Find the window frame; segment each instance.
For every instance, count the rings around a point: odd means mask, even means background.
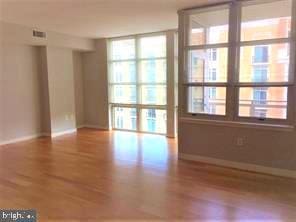
[[[116,37],[108,39],[107,46],[108,55],[107,59],[108,67],[108,78],[109,110],[109,114],[111,121],[111,129],[123,131],[140,132],[162,135],[166,135],[168,131],[167,127],[165,133],[161,133],[149,132],[142,130],[141,117],[141,113],[143,109],[147,109],[164,110],[168,113],[167,102],[167,91],[165,88],[166,98],[165,104],[143,104],[142,101],[142,91],[141,93],[142,86],[162,86],[167,87],[168,72],[167,65],[168,67],[167,48],[167,41],[168,41],[166,32],[154,32],[156,33],[140,34],[120,37]],[[140,79],[141,61],[156,61],[159,60],[164,60],[166,64],[165,67],[166,67],[165,78],[164,82],[144,82]],[[145,58],[140,58],[140,39],[147,37],[156,37],[159,36],[163,36],[166,40],[165,48],[166,50],[165,57]],[[126,82],[118,83],[112,82],[112,70],[111,65],[115,62],[121,62],[124,61],[128,61],[135,62],[136,73],[135,78],[135,82]],[[136,128],[135,130],[127,129],[115,128],[115,114],[113,111],[114,108],[135,108],[137,113],[136,117],[137,121]],[[112,41],[128,40],[129,39],[134,39],[135,43],[135,56],[133,59],[115,60],[112,59]],[[113,90],[112,89],[114,85],[135,85],[136,89],[136,103],[119,103],[113,102],[114,100]]]
[[[294,98],[296,97],[295,81],[296,37],[296,2],[292,0],[291,17],[291,35],[286,38],[269,39],[249,41],[240,41],[242,5],[246,2],[260,4],[260,0],[248,0],[246,1],[230,1],[179,11],[179,49],[180,55],[179,68],[179,78],[184,81],[179,82],[179,101],[184,101],[180,105],[179,116],[180,118],[220,121],[245,123],[249,124],[284,125],[295,125],[295,107],[296,103]],[[242,46],[264,45],[289,43],[289,78],[287,82],[268,82],[264,83],[240,82],[239,80],[240,50]],[[239,89],[243,87],[282,87],[288,87],[287,98],[287,119],[281,119],[266,118],[263,120],[256,117],[245,117],[239,116]],[[233,61],[232,65],[228,62],[227,83],[194,83],[188,84],[187,80],[188,72],[188,53],[190,49],[218,48],[223,47],[228,48],[228,61]],[[208,8],[216,8],[214,7],[229,8],[228,33],[228,43],[209,44],[203,45],[190,45],[189,40],[190,20],[189,22],[190,15],[198,13],[198,11]],[[221,116],[202,113],[192,113],[188,112],[188,93],[187,87],[194,86],[219,86],[226,87],[226,116]],[[270,57],[270,47],[268,51]]]
[[[183,53],[178,57],[183,59],[183,65],[178,65],[184,69],[180,72],[179,70],[179,79],[182,81],[179,81],[182,86],[182,90],[179,90],[179,95],[185,95],[184,99],[179,97],[179,101],[184,101],[184,103],[180,106],[184,107],[180,110],[182,112],[184,117],[191,117],[203,119],[214,120],[227,120],[227,93],[228,79],[224,82],[193,82],[189,83],[187,79],[189,75],[188,65],[189,57],[189,52],[193,50],[204,50],[209,49],[211,53],[209,54],[212,60],[212,54],[213,48],[216,52],[216,62],[219,58],[217,50],[221,48],[222,49],[227,49],[228,53],[227,59],[228,64],[229,56],[230,43],[229,41],[230,37],[229,33],[231,19],[230,12],[230,7],[231,3],[219,3],[212,6],[199,7],[194,9],[180,11],[178,15],[182,14],[184,27],[183,32],[179,30],[179,43],[184,43],[184,48],[179,46],[179,52]],[[186,33],[190,32],[190,15],[195,14],[197,10],[210,8],[215,7],[222,7],[229,10],[228,21],[228,41],[224,43],[204,44],[194,45],[190,45],[190,38],[189,34],[186,38]],[[193,113],[188,111],[189,103],[188,104],[189,92],[190,87],[226,87],[225,111],[225,115],[215,115],[208,113]],[[180,74],[184,72],[184,75]],[[227,69],[229,65],[227,64]],[[228,69],[227,73],[227,75],[229,71]],[[216,74],[217,76],[217,69]]]

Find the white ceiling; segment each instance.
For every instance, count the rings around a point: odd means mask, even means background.
[[[0,20],[8,22],[46,30],[59,32],[77,36],[93,38],[121,36],[126,35],[151,32],[177,28],[177,10],[209,3],[219,2],[222,0],[0,0]]]

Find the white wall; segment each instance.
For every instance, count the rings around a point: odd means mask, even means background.
[[[69,49],[58,48],[52,47],[47,47],[48,78],[49,92],[50,109],[51,125],[51,130],[53,133],[57,133],[69,130],[75,129],[76,127],[75,109],[74,86],[73,63],[72,51]]]
[[[79,127],[83,126],[85,124],[84,119],[84,80],[83,65],[82,56],[81,52],[75,51],[73,53],[73,63],[74,79],[74,83],[75,101],[76,121],[76,126]]]
[[[95,49],[95,41],[90,39],[76,37],[49,31],[45,30],[40,30],[46,32],[46,39],[41,38],[37,38],[32,36],[33,28],[23,26],[6,22],[0,21],[0,25],[3,31],[1,35],[5,42],[9,42],[15,44],[31,45],[40,46],[45,46],[45,45],[49,46],[67,48],[78,50],[90,51]]]
[[[1,105],[1,101],[3,101],[3,93],[4,95],[2,84],[3,86],[3,80],[4,76],[3,71],[3,58],[4,54],[3,49],[3,39],[2,34],[3,36],[2,26],[0,22],[0,103]],[[1,127],[3,124],[3,108],[2,110],[0,105],[0,140],[0,141],[4,138],[4,134],[3,129],[4,131],[3,127]],[[1,3],[0,5],[0,11],[1,9]]]
[[[32,35],[32,29],[27,27],[1,22],[0,23],[0,39],[1,41],[0,52],[0,144],[1,144],[28,137],[45,133],[49,135],[76,129],[76,117],[80,124],[84,124],[83,111],[83,73],[82,57],[78,52],[73,54],[73,51],[86,51],[95,49],[95,40],[68,36],[63,34],[48,32],[48,38],[45,40],[35,39]],[[80,77],[75,80],[74,86],[74,75]],[[73,90],[78,86],[78,91]],[[74,100],[78,97],[78,102]]]
[[[176,55],[177,57],[176,50],[177,46],[176,41],[177,36],[175,30],[171,30],[166,32],[167,44],[166,48],[167,50],[167,136],[173,138],[176,136],[176,101],[175,99],[177,95],[176,87],[175,87],[177,80],[177,66],[175,61]]]
[[[96,47],[96,51],[88,53],[83,53],[83,63],[84,83],[84,87],[85,123],[86,125],[101,128],[109,128],[108,109],[108,99],[107,60],[107,43],[106,39],[97,40]]]
[[[186,123],[181,121],[179,123],[179,153],[213,158],[236,162],[257,165],[267,167],[291,170],[296,170],[296,134],[295,129],[290,131],[266,129],[247,128],[243,127],[217,126],[209,124]],[[242,137],[243,141],[243,146],[237,146],[237,139]]]
[[[39,48],[39,52],[40,64],[39,63],[40,69],[40,80],[41,101],[40,99],[41,110],[42,116],[41,114],[42,128],[42,133],[49,135],[51,134],[51,123],[50,112],[49,91],[48,72],[47,53],[47,49],[44,45],[44,47],[37,47]]]
[[[1,78],[0,85],[1,93],[0,102],[1,106],[0,111],[1,125],[0,142],[33,135],[41,133],[41,118],[40,91],[39,84],[40,80],[39,59],[39,55],[37,47],[24,45],[10,44],[1,44],[0,50],[1,52],[1,58],[0,62],[1,66],[1,70],[0,74]]]

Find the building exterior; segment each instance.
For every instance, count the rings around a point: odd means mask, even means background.
[[[277,82],[288,81],[289,53],[289,44],[271,44],[269,45],[261,45],[240,47],[239,76],[237,80],[244,83],[253,82]],[[285,119],[287,114],[287,87],[241,87],[238,93],[239,97],[239,116],[243,117],[274,118]],[[227,82],[227,57],[228,53],[227,48],[215,48],[211,49],[194,50],[189,54],[188,64],[190,76],[188,76],[190,82]],[[188,111],[192,113],[200,113],[225,115],[226,87],[191,87],[188,91]],[[261,39],[269,39],[275,37],[280,37],[289,36],[291,20],[290,16],[278,18],[243,22],[241,26],[241,41],[249,41]],[[208,28],[192,28],[191,32],[190,43],[194,45],[217,42],[227,42],[228,34],[228,26],[222,25]]]

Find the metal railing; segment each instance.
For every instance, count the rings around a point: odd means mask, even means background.
[[[240,100],[239,102],[239,106],[242,107],[248,107],[250,108],[250,112],[253,113],[259,110],[280,109],[286,109],[287,107],[287,101],[277,100]],[[200,99],[201,100],[196,100],[192,103],[192,107],[194,111],[195,109],[194,107],[201,109],[202,108],[206,110],[214,107],[221,106],[226,106],[226,101],[223,99],[208,99],[207,101]]]

